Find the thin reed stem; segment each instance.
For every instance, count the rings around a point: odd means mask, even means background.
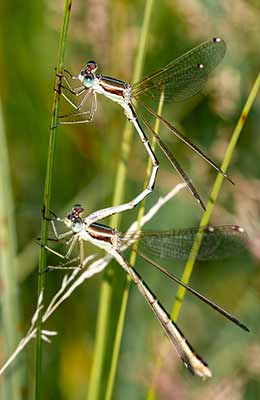
[[[42,224],[41,233],[42,245],[40,255],[39,264],[38,287],[38,297],[44,293],[45,283],[46,257],[46,251],[44,247],[47,243],[48,231],[48,222],[46,218],[49,216],[49,211],[51,196],[53,173],[56,136],[56,132],[58,124],[58,120],[60,97],[61,74],[63,65],[65,50],[65,46],[68,30],[71,6],[72,6],[72,0],[66,0],[65,4],[62,29],[61,28],[57,65],[56,71],[57,75],[55,79],[55,85],[56,91],[54,91],[52,114],[51,123],[49,145],[44,192],[42,212]],[[42,310],[38,314],[37,325],[36,350],[35,359],[35,400],[39,400],[41,396],[42,358],[42,345],[41,334]]]
[[[0,222],[0,236],[1,240],[0,251],[0,280],[2,289],[1,292],[1,336],[2,348],[1,352],[6,356],[12,353],[19,339],[19,308],[18,289],[19,285],[17,277],[16,260],[17,242],[14,215],[14,206],[7,145],[1,103],[0,104]],[[3,399],[21,399],[21,366],[11,371],[11,375],[3,379],[0,391]]]

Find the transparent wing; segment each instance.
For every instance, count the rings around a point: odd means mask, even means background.
[[[126,237],[122,238],[124,242],[130,240],[132,241],[139,240],[139,248],[147,254],[165,259],[177,259],[182,260],[187,259],[199,228],[189,228],[185,229],[157,232],[138,232],[131,236],[130,234]],[[199,260],[205,260],[222,259],[234,255],[234,256],[239,254],[246,249],[246,242],[247,236],[244,230],[240,226],[227,225],[229,226],[207,227],[205,230],[201,246],[197,258]]]
[[[151,75],[145,78],[141,81],[133,85],[132,90],[133,97],[136,98],[146,95],[158,99],[162,91],[164,91],[165,101],[179,102],[189,98],[199,92],[206,81],[210,72],[216,67],[223,58],[226,50],[226,44],[221,38],[214,38],[201,44],[175,60]]]

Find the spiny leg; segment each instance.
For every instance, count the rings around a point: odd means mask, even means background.
[[[63,260],[68,260],[75,246],[75,245],[79,240],[77,236],[75,235],[76,236],[72,236],[67,244],[68,244],[68,249],[65,255],[62,254],[54,250],[48,246],[47,245],[43,245],[44,248],[51,253],[59,257]],[[70,231],[69,233],[71,233]],[[77,258],[79,258],[78,256]]]
[[[61,240],[71,235],[72,236],[73,234],[71,230],[68,231],[60,234],[58,233],[55,223],[53,219],[51,219],[51,223],[52,229],[56,239],[59,240]],[[64,221],[60,219],[55,217],[55,220],[61,222],[63,222]]]
[[[71,260],[65,262],[58,265],[52,266],[54,265],[48,265],[45,272],[56,269],[77,269],[80,267],[67,267],[67,265],[69,265],[77,261],[79,261],[80,257],[78,256]],[[46,246],[43,246],[47,251],[59,257],[64,260],[66,260],[66,256],[56,251],[49,247],[50,246],[44,245]]]
[[[73,263],[78,262],[80,258],[78,257],[76,257],[64,263],[62,263],[58,265],[48,265],[47,270],[47,271],[52,270],[78,270],[82,268],[80,266],[72,267],[67,266]]]
[[[73,87],[70,83],[69,79],[64,75],[63,74],[63,79],[65,82],[67,86],[68,87],[64,87],[63,85],[63,88],[69,91],[73,94],[77,96],[79,96],[87,88],[83,85],[82,85],[78,87]],[[78,77],[70,75],[70,79],[73,80],[77,80],[78,82]],[[68,72],[67,70],[66,72]]]
[[[88,89],[86,93],[80,102],[77,109],[78,109],[79,112],[85,103],[88,97],[92,94],[93,94],[93,91],[89,89]],[[76,114],[78,113],[74,114],[74,115],[78,115]]]
[[[61,265],[55,266],[48,266],[47,270],[52,269],[80,269],[83,267],[84,257],[84,253],[83,242],[76,236],[72,236],[67,244],[68,244],[69,247],[65,255],[62,254],[56,251],[49,247],[49,246],[45,245],[44,248],[51,253],[59,257],[66,262],[59,264]],[[79,255],[71,260],[68,260],[77,242],[79,243]],[[75,262],[80,260],[80,264],[76,267],[67,267],[67,265],[69,265]]]
[[[83,115],[88,113],[92,115],[92,119],[94,114],[97,108],[96,106],[96,102],[94,102],[94,107],[93,104],[93,99],[92,101],[90,111],[81,112],[77,112],[65,115],[59,116],[59,118],[62,118],[72,116],[78,116]],[[64,94],[64,98],[73,105],[75,106],[76,110],[78,110],[79,111],[82,107],[87,99],[92,93],[90,90],[90,92],[88,91],[85,95],[81,101],[78,106],[74,105]],[[95,94],[93,96],[95,99]]]
[[[50,247],[46,245],[42,245],[42,247],[46,248],[44,249],[51,253],[55,255],[64,260],[66,260],[66,258],[63,254],[56,251]]]
[[[91,101],[91,109],[90,109],[93,116],[97,110],[97,96],[95,92],[93,92],[93,95]]]
[[[61,85],[61,88],[69,92],[76,97],[80,96],[81,95],[86,91],[86,87],[83,85],[82,85],[78,87],[72,87],[68,78],[66,75],[63,75],[63,80],[67,86]],[[61,94],[70,105],[71,103],[71,106],[77,110],[78,110],[78,105],[76,104],[62,91]],[[62,71],[64,71],[69,75],[70,79],[78,80],[78,78],[72,75],[69,71],[65,70]]]
[[[68,85],[67,86],[63,86],[62,84],[61,88],[69,92],[75,96],[76,97],[77,97],[84,93],[84,91],[87,91],[86,87],[83,85],[81,85],[77,87],[71,87],[69,84],[69,82],[65,76],[64,78],[62,78],[66,81],[64,82]]]
[[[63,89],[68,91],[73,95],[77,97],[82,95],[85,91],[86,93],[83,98],[80,102],[79,104],[75,104],[62,90],[62,95],[69,104],[78,111],[81,109],[85,102],[87,98],[90,94],[92,91],[88,89],[83,85],[82,85],[78,87],[74,87],[71,85],[69,80],[66,75],[63,75],[63,79],[65,82],[67,86],[61,86],[62,88]],[[64,70],[69,76],[71,80],[78,80],[78,77],[72,75],[68,70]],[[71,115],[63,115],[65,116],[60,116],[62,117],[69,116]]]
[[[61,94],[70,105],[77,110],[78,110],[78,105],[73,102],[62,90]],[[82,92],[83,94],[85,90],[84,86],[83,88],[79,94],[77,94],[73,91],[70,90],[69,89],[62,86],[60,87],[66,90],[69,90],[69,92],[74,95],[77,96],[82,94]]]
[[[69,121],[63,121],[59,123],[63,125],[67,124],[69,125],[76,124],[82,124],[90,122],[93,120],[93,114],[92,116],[88,110],[87,112],[84,112],[77,115],[79,115],[90,114],[90,115],[87,119],[83,120]],[[68,116],[72,117],[75,115],[73,114],[68,114],[70,115],[66,115],[67,118]],[[65,117],[65,116],[61,116],[59,117],[61,118]]]
[[[89,115],[86,119],[82,120],[70,121],[62,121],[59,123],[64,124],[75,124],[91,122],[93,118],[95,112],[97,108],[96,105],[96,94],[94,93],[90,90],[88,90],[82,99],[80,103],[76,106],[66,95],[62,93],[63,97],[78,111],[80,111],[87,99],[92,93],[93,97],[92,98],[90,110],[81,112],[77,112],[63,115],[60,115],[59,118],[66,118],[73,117],[73,118],[85,115]]]
[[[62,68],[62,72],[63,71],[68,74],[71,79],[77,79],[77,77],[71,73],[68,69]]]
[[[68,258],[72,251],[75,244],[74,241],[75,237],[73,235],[72,231],[70,230],[61,234],[58,233],[54,220],[62,222],[64,221],[62,220],[56,216],[56,214],[50,211],[51,214],[53,215],[54,219],[51,219],[45,218],[51,222],[52,229],[55,237],[55,239],[47,239],[49,240],[53,240],[58,242],[63,240],[70,236],[69,240],[65,242],[67,246],[69,246],[68,250],[65,256],[46,245],[39,243],[40,246],[43,247],[49,252],[55,255],[64,260]],[[49,268],[45,269],[48,270],[48,269]]]
[[[84,245],[83,240],[79,240],[79,255],[80,265],[78,266],[81,270],[83,268],[84,264],[85,257],[84,252]]]

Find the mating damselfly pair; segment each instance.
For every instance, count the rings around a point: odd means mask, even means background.
[[[123,81],[96,73],[98,67],[96,61],[89,61],[76,77],[65,68],[62,73],[61,94],[76,112],[59,116],[64,125],[91,122],[97,109],[97,94],[101,94],[121,106],[127,119],[133,124],[152,162],[152,168],[147,187],[132,200],[124,204],[106,208],[95,212],[86,217],[82,217],[83,209],[81,205],[75,205],[65,219],[56,218],[51,221],[56,240],[65,240],[68,249],[65,256],[46,245],[45,248],[63,260],[60,265],[50,266],[49,269],[58,269],[75,268],[71,264],[76,262],[76,268],[80,268],[84,265],[84,242],[90,242],[112,256],[131,278],[151,308],[184,363],[192,373],[205,378],[211,376],[211,371],[201,357],[195,353],[187,340],[141,277],[130,264],[123,252],[132,243],[138,240],[140,244],[139,255],[212,307],[247,332],[248,328],[232,315],[210,300],[179,280],[176,276],[164,269],[147,256],[147,254],[163,258],[186,258],[199,229],[195,228],[184,229],[180,231],[154,232],[130,232],[127,236],[98,222],[104,218],[120,212],[130,210],[143,200],[154,188],[159,165],[158,161],[146,135],[143,126],[152,134],[161,150],[186,184],[195,199],[205,210],[205,206],[198,192],[174,156],[165,145],[143,115],[136,107],[135,102],[152,116],[156,118],[172,133],[231,182],[230,178],[209,157],[163,117],[159,115],[143,101],[146,96],[150,99],[177,102],[185,100],[199,92],[207,79],[210,72],[217,66],[224,56],[226,48],[225,42],[218,37],[203,43],[136,84],[131,85]],[[203,232],[204,236],[198,259],[222,258],[240,248],[245,239],[243,229],[236,226],[222,226],[220,227],[206,227]],[[68,229],[62,234],[58,233],[55,221],[63,223]],[[71,258],[75,245],[79,245],[79,255],[75,258]],[[78,82],[78,86],[73,85]]]

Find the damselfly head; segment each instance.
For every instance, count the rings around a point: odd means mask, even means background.
[[[78,233],[79,232],[83,229],[84,225],[84,222],[81,216],[81,215],[84,211],[84,208],[79,204],[75,204],[77,205],[74,205],[71,211],[67,216],[64,222],[74,233]]]
[[[77,204],[73,206],[71,213],[68,214],[67,217],[69,220],[73,221],[77,219],[80,219],[81,218],[81,214],[84,212],[84,208],[79,204]]]
[[[95,76],[94,74],[98,67],[97,63],[94,61],[89,61],[85,66],[83,70],[80,73],[78,77],[86,88],[91,88],[93,85],[95,80]]]
[[[94,61],[88,61],[88,62],[85,67],[85,70],[89,73],[95,73],[96,69],[97,71],[98,66],[96,62]]]

